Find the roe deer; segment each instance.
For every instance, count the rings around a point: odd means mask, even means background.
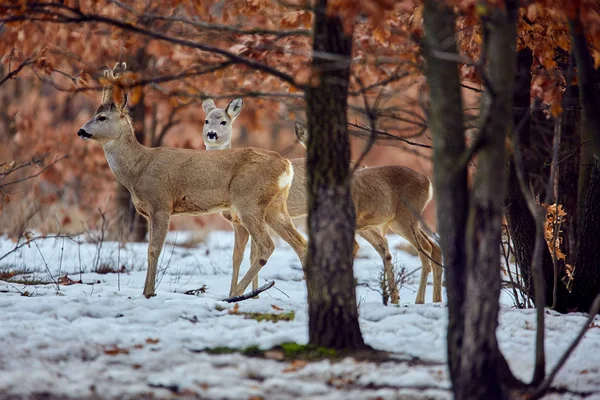
[[[424,304],[428,275],[432,268],[434,280],[433,289],[433,302],[442,302],[442,253],[440,248],[419,226],[420,217],[425,207],[432,198],[432,186],[428,177],[407,167],[391,165],[359,169],[354,172],[351,183],[351,191],[356,210],[356,228],[360,235],[366,228],[376,229],[381,235],[377,246],[363,235],[379,252],[382,258],[391,260],[385,235],[389,229],[407,240],[418,252],[422,265],[422,271],[415,303]],[[308,137],[307,126],[296,121],[294,128],[297,139],[306,148]]]
[[[424,304],[428,273],[434,259],[434,287],[433,302],[441,302],[441,250],[419,227],[419,216],[431,197],[431,184],[427,177],[408,168],[397,166],[384,166],[356,170],[354,174],[351,188],[356,208],[357,222],[356,226],[357,234],[361,236],[376,249],[383,261],[385,275],[392,303],[398,303],[399,297],[398,290],[393,272],[392,261],[385,234],[389,228],[409,241],[418,252],[422,263],[422,273],[416,300],[417,304]],[[212,100],[208,99],[203,102],[203,108],[207,115],[204,131],[204,141],[212,142],[210,148],[207,144],[207,150],[215,148],[222,149],[231,148],[231,123],[233,118],[228,119],[231,110],[235,110],[235,116],[239,115],[242,105],[242,98],[236,98],[224,109],[218,109]],[[306,158],[290,159],[295,171],[287,202],[289,214],[293,218],[307,216],[306,167]],[[235,240],[233,260],[233,273],[231,287],[235,286],[248,236],[247,231],[228,215],[224,215],[234,226]],[[306,130],[301,124],[295,123],[296,138],[304,145],[307,139]],[[209,132],[218,133],[216,137],[206,138]],[[354,256],[358,250],[358,245],[355,241]]]
[[[235,211],[238,221],[251,234],[255,248],[251,268],[233,291],[233,295],[241,295],[262,266],[264,266],[274,250],[274,244],[267,232],[265,224],[269,226],[291,245],[303,264],[307,241],[295,230],[287,211],[286,202],[293,174],[291,163],[275,152],[250,148],[212,152],[161,147],[153,148],[145,147],[136,140],[130,116],[126,107],[127,98],[113,102],[112,84],[119,79],[126,69],[125,63],[117,63],[113,69],[105,71],[105,77],[110,81],[103,94],[102,102],[91,119],[78,132],[79,138],[93,140],[102,144],[109,166],[117,179],[129,190],[136,210],[149,220],[148,268],[143,293],[147,298],[155,295],[155,280],[157,264],[168,230],[171,215],[196,215],[212,213],[230,209]]]

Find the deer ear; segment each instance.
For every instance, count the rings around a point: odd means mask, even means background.
[[[128,101],[128,95],[125,91],[123,94],[123,100],[122,104],[116,105],[122,110],[124,110],[126,108]]]
[[[307,125],[298,121],[295,121],[294,128],[296,137],[301,143],[306,144],[308,138],[308,134]]]
[[[226,108],[226,112],[230,119],[233,120],[239,115],[242,109],[243,105],[243,99],[241,97],[233,99]]]
[[[208,98],[203,101],[202,106],[203,110],[204,110],[206,115],[207,115],[213,110],[217,107],[216,106],[213,100],[209,98]]]

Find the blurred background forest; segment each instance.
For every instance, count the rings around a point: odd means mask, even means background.
[[[203,98],[212,97],[223,108],[235,95],[244,97],[244,109],[234,125],[233,147],[256,146],[275,150],[290,158],[305,156],[304,149],[295,143],[293,120],[304,119],[303,92],[284,77],[293,77],[298,84],[309,81],[311,13],[301,1],[291,4],[265,0],[211,1],[190,2],[86,1],[59,3],[43,12],[17,2],[9,2],[3,12],[15,21],[0,25],[0,78],[0,161],[37,162],[19,172],[18,179],[37,172],[54,161],[65,156],[36,179],[5,189],[4,209],[0,219],[1,232],[16,236],[26,227],[44,232],[81,232],[107,223],[111,234],[127,232],[136,240],[144,240],[143,227],[129,200],[129,193],[117,184],[108,167],[101,146],[90,146],[76,138],[76,132],[92,115],[100,97],[102,71],[117,61],[126,61],[132,73],[129,77],[130,105],[138,140],[148,146],[204,148],[201,131],[205,116],[201,106]],[[417,41],[421,31],[422,8],[408,1],[392,8],[373,1],[372,7],[381,15],[380,23],[374,24],[364,16],[355,31],[355,52],[351,83],[350,114],[353,160],[368,146],[370,131],[364,105],[364,97],[376,105],[378,138],[362,162],[368,166],[391,164],[405,165],[430,175],[430,139],[427,133],[423,107],[424,79]],[[229,228],[229,224],[217,215],[174,219],[172,229]],[[426,223],[434,227],[434,207],[430,205],[425,214]],[[272,74],[270,68],[282,72],[283,79]],[[74,9],[86,10],[83,19]]]

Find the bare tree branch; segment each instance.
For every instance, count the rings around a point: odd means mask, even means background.
[[[0,22],[33,21],[60,24],[78,24],[95,22],[104,24],[159,40],[189,48],[196,49],[220,55],[235,64],[241,64],[274,76],[285,82],[297,87],[302,87],[293,77],[275,68],[250,58],[244,57],[218,47],[208,45],[174,37],[142,27],[133,24],[125,21],[98,14],[86,14],[80,9],[54,2],[44,3],[32,2],[27,4],[27,12],[34,15],[25,14],[21,15],[13,15],[0,18]],[[15,9],[21,6],[1,5],[0,9]]]
[[[233,303],[238,302],[252,298],[265,291],[269,289],[275,285],[275,281],[272,281],[248,293],[242,295],[229,298],[222,300],[229,303]]]
[[[579,344],[596,316],[600,311],[600,293],[595,298],[593,302],[587,319],[576,338],[574,340],[545,379],[531,396],[531,399],[536,399],[542,397],[550,388],[550,386],[556,375],[566,362],[572,353]]]

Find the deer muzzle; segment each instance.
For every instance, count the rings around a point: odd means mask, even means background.
[[[86,140],[92,138],[92,135],[88,134],[84,129],[79,129],[77,133],[80,138]]]
[[[218,136],[216,132],[208,132],[207,135],[207,139],[209,140],[216,141],[218,138]]]

